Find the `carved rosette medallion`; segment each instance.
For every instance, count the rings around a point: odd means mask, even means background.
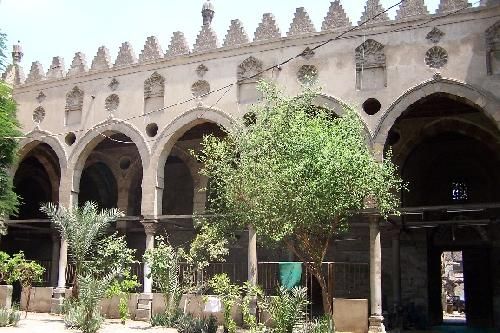
[[[425,64],[431,68],[438,69],[443,67],[447,64],[448,60],[448,55],[447,51],[443,48],[438,46],[433,47],[427,51],[425,58]]]

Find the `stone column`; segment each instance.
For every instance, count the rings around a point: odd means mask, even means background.
[[[66,290],[66,277],[67,255],[67,249],[68,247],[66,239],[61,239],[60,244],[59,250],[58,265],[58,275],[57,286],[54,290],[51,302],[51,313],[55,313],[57,314],[61,313],[63,301],[64,301]]]
[[[257,236],[255,231],[253,227],[249,226],[248,229],[249,236],[248,245],[248,281],[254,285],[258,285],[258,271],[257,248]]]
[[[396,311],[401,303],[401,279],[400,256],[400,230],[395,230],[392,235],[392,265],[393,271],[392,273],[393,277],[392,281],[393,293],[393,302]]]
[[[51,266],[50,275],[50,285],[53,287],[57,287],[58,285],[59,258],[60,256],[59,251],[60,253],[60,239],[58,234],[56,230],[53,230],[53,233],[51,234],[52,244]]]
[[[136,320],[140,320],[147,321],[151,318],[152,312],[152,298],[153,300],[152,287],[153,281],[151,277],[146,277],[150,274],[151,270],[148,264],[144,262],[143,293],[139,294],[136,315]],[[158,223],[156,220],[143,220],[142,223],[144,227],[146,237],[145,248],[146,251],[154,248],[154,238],[156,231]]]
[[[254,228],[250,225],[248,228],[248,264],[248,282],[254,285],[258,285],[258,270],[257,247],[257,235]],[[256,315],[257,311],[257,298],[251,300],[250,304],[250,308],[249,310],[251,314]]]
[[[379,216],[369,216],[370,242],[370,294],[371,302],[369,322],[369,333],[374,333],[385,332],[385,327],[383,323],[382,308],[381,281],[381,245],[379,223]]]
[[[60,236],[58,262],[58,267],[57,271],[58,273],[57,286],[54,290],[51,302],[51,313],[61,313],[63,303],[66,292],[66,275],[67,259],[68,245],[66,240],[61,238]],[[74,169],[67,167],[62,169],[61,170],[61,178],[59,188],[59,204],[67,208],[71,208],[74,202],[78,202],[78,193],[73,190],[73,179]]]

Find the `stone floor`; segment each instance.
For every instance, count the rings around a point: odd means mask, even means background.
[[[69,330],[65,328],[62,317],[43,313],[29,313],[25,319],[23,311],[21,319],[17,327],[0,328],[0,333],[38,333],[45,332],[49,333],[78,332],[74,330]],[[164,333],[176,333],[176,330],[161,328],[151,328],[149,323],[133,321],[127,321],[126,326],[120,324],[119,320],[107,320],[100,331],[100,333]]]

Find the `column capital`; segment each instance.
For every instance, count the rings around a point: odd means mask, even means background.
[[[145,219],[141,221],[142,226],[143,225],[146,235],[150,235],[154,236],[159,227],[159,225],[158,220],[154,219]]]

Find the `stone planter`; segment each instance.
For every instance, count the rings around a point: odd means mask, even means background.
[[[184,294],[179,303],[179,307],[183,312],[191,314],[195,317],[208,317],[212,315],[217,318],[219,324],[223,324],[223,315],[222,304],[216,300],[218,300],[217,296],[188,294]],[[152,314],[164,313],[165,308],[162,294],[155,293],[153,294],[152,309]],[[242,325],[242,312],[240,306],[234,306],[232,310],[232,316],[238,325]]]
[[[5,308],[10,309],[12,305],[12,295],[13,289],[12,285],[0,285],[0,308]]]
[[[21,294],[21,309],[31,311],[29,312],[49,313],[51,310],[52,299],[53,291],[54,287],[32,287],[30,293],[31,293],[30,297],[29,308],[27,309],[27,299],[28,293],[24,288]]]
[[[107,298],[102,300],[100,303],[101,309],[101,315],[109,319],[120,319],[119,308],[119,304],[120,298],[117,296],[115,296],[110,299]],[[138,293],[129,293],[128,296],[128,311],[130,315],[130,318],[135,319],[136,315],[138,297]]]
[[[335,330],[339,332],[343,332],[364,333],[368,332],[368,299],[347,299],[333,298],[333,318],[335,326]]]

